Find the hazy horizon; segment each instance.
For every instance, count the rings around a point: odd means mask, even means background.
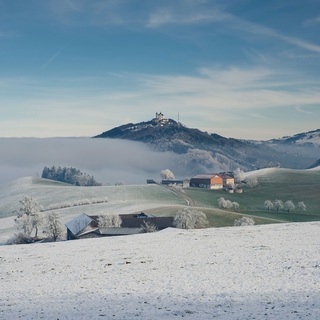
[[[51,166],[72,167],[79,169],[83,172],[94,176],[97,181],[104,184],[114,184],[118,182],[122,182],[126,184],[136,184],[145,183],[148,178],[152,179],[161,180],[160,171],[168,168],[174,171],[177,176],[181,176],[183,172],[177,163],[177,155],[171,152],[156,152],[143,143],[125,140],[111,139],[69,138],[0,138],[0,147],[2,155],[0,159],[0,185],[8,183],[16,179],[27,176],[41,177],[44,166],[51,167]]]

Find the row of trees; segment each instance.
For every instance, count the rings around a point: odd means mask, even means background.
[[[273,209],[277,211],[278,213],[280,210],[284,210],[288,212],[289,212],[293,210],[297,207],[300,212],[301,213],[307,210],[307,208],[303,201],[297,203],[297,205],[294,204],[291,200],[287,200],[286,202],[281,201],[283,200],[276,199],[275,201],[267,200],[264,203],[265,208],[269,211]]]
[[[102,198],[97,198],[85,199],[81,199],[70,201],[60,202],[62,203],[51,204],[47,206],[40,206],[40,211],[42,212],[47,211],[60,209],[78,206],[80,206],[92,204],[97,204],[104,203],[108,202],[108,198],[106,197]]]
[[[51,168],[47,167],[44,167],[41,178],[44,178],[53,180],[67,183],[79,186],[101,186],[101,183],[98,183],[94,178],[94,177],[82,172],[79,170],[75,168],[71,167],[70,168],[64,167],[63,168],[59,166],[59,167],[52,166]]]

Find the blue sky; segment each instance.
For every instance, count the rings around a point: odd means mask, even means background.
[[[28,137],[93,136],[125,123],[145,121],[153,118],[156,112],[163,112],[165,116],[177,120],[179,112],[181,122],[187,126],[229,137],[252,139],[268,139],[318,129],[320,117],[320,0],[272,0],[268,1],[242,0],[207,1],[203,0],[34,0],[0,0],[0,137]]]

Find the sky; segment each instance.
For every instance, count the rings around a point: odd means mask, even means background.
[[[228,137],[248,139],[270,139],[318,129],[320,116],[320,0],[273,0],[267,1],[245,0],[164,0],[160,1],[146,0],[0,0],[0,137],[64,137],[95,136],[114,127],[131,122],[135,123],[152,119],[156,112],[162,112],[165,117],[177,120],[189,127]]]

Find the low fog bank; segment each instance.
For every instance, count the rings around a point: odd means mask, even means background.
[[[167,168],[174,172],[177,178],[183,178],[188,174],[179,164],[178,159],[178,155],[170,152],[157,152],[152,150],[145,144],[126,140],[112,139],[70,138],[0,138],[0,148],[1,152],[0,165],[0,186],[18,178],[29,176],[41,176],[44,166],[50,166],[75,167],[83,172],[94,176],[97,181],[106,184],[112,184],[120,182],[127,184],[136,184],[145,183],[148,178],[160,181],[160,171]]]

